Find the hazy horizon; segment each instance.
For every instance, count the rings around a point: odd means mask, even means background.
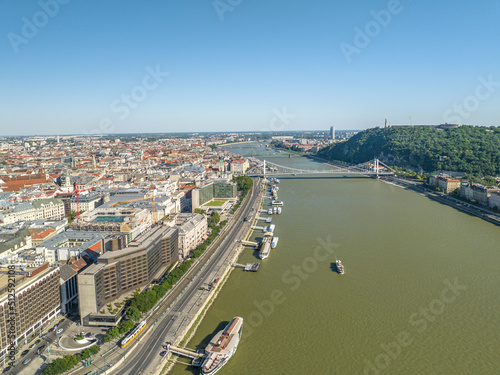
[[[6,0],[0,4],[0,27],[1,89],[0,135],[138,133],[229,131],[281,131],[329,129],[360,130],[383,125],[386,117],[390,124],[433,124],[448,123],[500,125],[497,114],[500,80],[499,51],[500,34],[494,33],[500,4],[492,0],[460,4],[449,1],[430,4],[408,0],[375,1],[370,4],[322,0],[312,3],[293,1],[212,1],[201,3],[192,0],[142,3],[127,1],[104,3],[94,0],[83,3],[64,0],[43,0],[32,2]]]

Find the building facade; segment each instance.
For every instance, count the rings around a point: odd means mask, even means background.
[[[90,211],[101,205],[103,202],[103,197],[95,192],[92,192],[87,194],[80,194],[79,199],[79,204],[80,212],[85,211]],[[71,199],[71,210],[77,212],[77,200],[75,195]]]
[[[179,258],[187,258],[194,249],[203,242],[207,234],[208,228],[208,222],[206,216],[201,214],[180,214],[176,216],[176,224],[179,228]]]
[[[224,180],[211,182],[203,186],[198,187],[191,191],[192,197],[191,205],[194,213],[194,209],[199,207],[212,199],[217,198],[237,198],[237,185],[232,182],[228,182]]]
[[[79,305],[81,321],[83,325],[115,326],[121,318],[122,313],[106,310],[106,305],[139,288],[144,287],[156,279],[160,278],[165,271],[178,260],[178,228],[160,225],[150,229],[139,236],[124,248],[106,252],[97,259],[97,263],[92,265],[78,275]]]
[[[496,208],[500,210],[500,191],[495,191],[497,192],[492,192],[489,198],[489,207],[494,208]]]
[[[482,205],[487,206],[489,205],[489,199],[492,193],[498,191],[498,189],[489,188],[478,184],[469,183],[467,184],[461,184],[460,189],[460,195],[465,198],[472,201],[472,200]]]
[[[40,335],[41,329],[60,313],[60,280],[58,267],[49,267],[48,262],[39,267],[25,270],[15,269],[13,276],[11,269],[4,265],[0,270],[0,362],[8,355],[9,345],[13,342],[16,347],[35,339]],[[14,326],[14,334],[10,336],[12,332],[11,314],[12,310],[16,314]],[[16,279],[14,293],[9,283],[9,279]]]
[[[429,181],[429,185],[436,187],[448,194],[460,188],[461,182],[460,184],[460,180],[450,178],[450,176],[444,175],[434,175],[430,177]]]
[[[40,219],[46,219],[61,220],[64,216],[64,205],[61,199],[51,198],[53,199],[43,199],[37,200],[31,203],[22,203],[14,205],[14,207],[0,212],[0,221],[5,224],[9,224],[21,221],[34,221]]]

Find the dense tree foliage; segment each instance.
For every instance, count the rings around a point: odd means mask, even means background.
[[[208,225],[210,228],[214,228],[219,222],[220,220],[220,216],[218,212],[214,211],[208,219]]]
[[[137,308],[133,307],[130,307],[126,309],[127,318],[135,322],[137,322],[139,321],[141,317],[141,313]]]
[[[360,132],[347,141],[325,148],[319,152],[318,156],[331,160],[337,160],[352,163],[361,163],[377,158],[388,164],[420,171],[446,170],[453,171],[459,171],[478,176],[500,176],[500,128],[490,127],[461,126],[455,129],[439,129],[428,127],[407,127],[373,128]]]
[[[85,350],[81,354],[69,355],[71,354],[65,355],[61,358],[56,359],[43,370],[42,375],[58,375],[70,370],[76,366],[81,360],[85,360],[96,354],[100,351],[100,347],[97,345],[95,345],[90,348]]]
[[[233,178],[233,182],[237,182],[237,189],[242,192],[242,198],[244,197],[251,188],[253,184],[253,183],[252,179],[248,176],[239,176]]]

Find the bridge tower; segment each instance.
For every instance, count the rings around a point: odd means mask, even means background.
[[[379,176],[379,161],[376,157],[374,160],[374,168],[376,173],[376,177],[378,180]]]

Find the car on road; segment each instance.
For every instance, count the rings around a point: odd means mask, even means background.
[[[6,367],[3,371],[3,373],[5,373],[11,370],[11,366]]]
[[[63,328],[61,328],[57,330],[58,335],[59,334],[63,332]]]
[[[34,343],[29,346],[29,350],[31,350],[36,347],[36,345],[38,344]]]
[[[160,357],[161,355],[162,357],[166,355],[167,353],[167,351],[163,351],[160,353]]]
[[[42,341],[39,339],[35,341],[35,345],[37,345]]]
[[[26,365],[31,362],[31,358],[29,358],[25,359],[22,363],[24,364],[22,365]]]
[[[43,353],[44,348],[45,350],[45,345],[43,345],[39,347],[37,351],[37,353],[39,356],[42,352]]]
[[[22,356],[24,356],[28,354],[29,352],[29,350],[24,350],[21,355]]]

